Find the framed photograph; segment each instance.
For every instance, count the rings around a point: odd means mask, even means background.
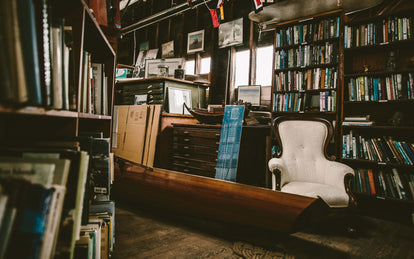
[[[168,76],[166,77],[174,77],[174,72],[178,67],[180,64],[183,68],[183,58],[171,58],[169,59],[149,59],[145,60],[145,78],[158,77],[162,76],[162,72],[160,70],[160,65],[165,68],[168,68]]]
[[[174,41],[170,41],[161,45],[162,47],[161,57],[164,58],[173,58],[174,56]]]
[[[132,77],[135,78],[140,78],[144,77],[144,73],[145,61],[148,59],[156,59],[158,53],[158,49],[153,49],[149,50],[141,50],[138,55],[135,65]]]
[[[252,106],[258,106],[260,105],[261,95],[261,85],[249,85],[245,86],[240,86],[237,88],[237,92],[238,100],[243,100],[244,103],[248,102],[252,104]]]
[[[243,18],[239,18],[239,19],[224,23],[220,25],[219,30],[219,37],[218,35],[219,40],[218,44],[219,48],[223,48],[231,46],[238,45],[243,43]]]
[[[178,114],[190,114],[186,108],[185,110],[184,103],[189,107],[192,107],[191,89],[183,89],[168,87],[168,105],[169,113]]]
[[[147,41],[140,44],[140,51],[145,51],[149,50],[149,42]]]
[[[200,30],[188,34],[187,47],[187,53],[192,53],[205,50],[204,49],[204,30]]]

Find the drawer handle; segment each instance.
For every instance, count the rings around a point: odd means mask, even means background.
[[[191,155],[189,154],[184,154],[185,157],[189,157]]]
[[[182,147],[185,149],[189,149],[191,147],[187,146]]]
[[[214,143],[217,145],[218,145],[221,143],[219,142]]]
[[[216,133],[216,135],[215,133],[216,137],[220,137],[220,133]]]
[[[185,134],[189,134],[189,132],[187,131],[182,132]]]
[[[189,165],[187,164],[191,164],[187,161],[185,161],[184,164]]]
[[[217,150],[214,152],[218,153],[220,151]]]
[[[182,170],[185,172],[189,172],[191,170],[187,169]]]
[[[183,140],[187,142],[191,140],[187,138],[188,139],[185,139]]]

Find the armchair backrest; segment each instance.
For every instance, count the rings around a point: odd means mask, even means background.
[[[321,118],[314,118],[280,117],[275,119],[273,129],[277,140],[281,149],[279,156],[283,161],[289,174],[281,178],[281,185],[283,186],[285,182],[296,181],[323,183],[326,176],[326,164],[327,158],[326,149],[333,132],[330,122]]]

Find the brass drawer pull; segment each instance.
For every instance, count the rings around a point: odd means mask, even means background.
[[[187,142],[191,140],[187,138],[188,139],[185,139],[183,140]]]
[[[191,147],[187,146],[182,147],[185,149],[189,149]]]

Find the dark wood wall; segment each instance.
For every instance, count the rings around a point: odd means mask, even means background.
[[[228,60],[231,52],[241,49],[248,49],[253,47],[257,44],[258,34],[256,25],[252,27],[248,18],[248,14],[253,10],[252,1],[228,0],[224,0],[224,10],[225,22],[234,20],[243,17],[243,43],[241,46],[218,49],[218,28],[214,28],[212,22],[209,10],[204,4],[180,14],[127,34],[120,39],[117,55],[117,62],[120,64],[132,65],[139,52],[139,45],[144,42],[148,41],[150,49],[158,48],[161,51],[161,44],[174,40],[174,45],[175,57],[183,57],[187,60],[199,60],[203,57],[210,56],[212,59],[210,96],[209,103],[214,104],[220,104],[224,101],[226,90]],[[141,0],[121,11],[121,20],[122,28],[135,23],[147,17],[172,7],[172,3],[179,5],[187,1],[180,0],[148,0],[144,2]],[[205,31],[205,43],[203,52],[195,54],[187,54],[187,33],[204,29]],[[261,35],[262,42],[273,43],[273,32],[268,32]],[[218,2],[214,0],[206,4],[211,8],[215,8]]]

